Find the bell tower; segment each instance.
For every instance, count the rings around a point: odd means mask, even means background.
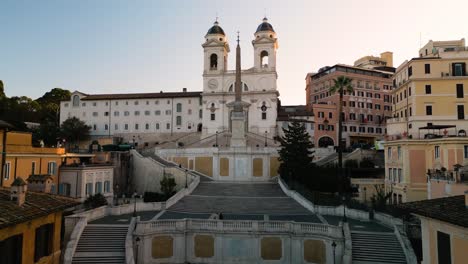
[[[223,30],[219,25],[218,21],[216,20],[205,36],[205,42],[201,45],[204,49],[204,74],[219,74],[227,70],[227,64],[228,54],[230,50],[226,35]]]
[[[276,52],[278,47],[278,43],[276,33],[273,28],[273,26],[269,23],[267,18],[265,17],[262,23],[258,26],[256,31],[254,35],[256,37],[252,42],[254,49],[254,67],[256,71],[276,71]]]

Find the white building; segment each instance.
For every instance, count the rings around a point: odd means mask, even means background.
[[[94,195],[100,192],[107,199],[108,203],[112,203],[113,199],[113,191],[114,187],[113,184],[114,168],[112,165],[100,164],[77,165],[76,166],[72,165],[63,166],[60,168],[59,187],[59,194],[79,199],[81,202],[85,201],[88,196]]]
[[[229,132],[231,128],[229,117],[234,99],[234,92],[235,70],[227,70],[227,58],[230,51],[226,36],[222,28],[215,22],[206,35],[203,45],[204,55],[203,92],[188,92],[185,87],[183,92],[172,92],[125,94],[99,94],[89,95],[77,91],[73,92],[69,101],[62,101],[60,108],[60,122],[63,123],[67,118],[76,117],[86,122],[91,128],[91,135],[96,138],[101,136],[112,137],[123,137],[126,142],[136,138],[141,142],[155,141],[161,142],[183,136],[183,133],[203,132],[203,137],[226,131]],[[276,52],[278,45],[275,31],[265,18],[256,31],[252,42],[254,50],[254,67],[242,71],[243,92],[242,97],[247,118],[247,132],[275,137],[276,133],[276,124],[278,100],[276,62]]]
[[[72,93],[70,101],[61,101],[60,122],[63,123],[67,118],[76,117],[86,122],[91,128],[91,135],[95,137],[102,136],[106,136],[110,137],[117,136],[123,137],[127,140],[132,140],[133,135],[140,138],[146,135],[160,135],[160,139],[173,136],[175,134],[201,131],[201,92],[189,92],[184,88],[183,92],[127,94],[103,94],[89,95],[76,91]],[[158,139],[153,137],[153,141]]]
[[[275,31],[265,18],[256,31],[252,43],[254,50],[254,58],[253,67],[242,71],[242,98],[247,119],[246,129],[250,132],[263,135],[266,131],[270,137],[276,135],[277,104],[278,100],[276,62],[276,52],[278,45]],[[230,50],[225,33],[216,21],[213,27],[211,27],[205,37],[205,43],[203,43],[204,55],[203,90],[203,135],[210,135],[219,132],[231,130],[230,115],[235,97],[234,89],[235,75],[235,70],[228,70],[227,63]]]

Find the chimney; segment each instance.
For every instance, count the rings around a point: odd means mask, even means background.
[[[18,206],[22,206],[24,204],[26,197],[27,185],[25,181],[21,178],[19,177],[15,179],[11,185],[10,190],[10,199],[11,201],[15,201]]]
[[[30,191],[47,193],[51,193],[53,182],[51,175],[45,174],[41,175],[31,175],[27,180],[28,184],[28,188]]]
[[[183,88],[183,92],[187,92],[187,88]]]

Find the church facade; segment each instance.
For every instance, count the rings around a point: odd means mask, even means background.
[[[242,98],[246,119],[246,128],[248,132],[262,135],[267,134],[270,138],[276,135],[276,125],[278,98],[279,94],[277,88],[276,55],[278,42],[275,31],[265,18],[256,30],[252,43],[254,51],[253,67],[241,71],[242,79],[241,87],[242,91]],[[228,70],[227,63],[230,50],[226,35],[216,21],[206,35],[202,46],[204,50],[203,95],[203,134],[208,135],[233,130],[230,117],[233,110],[233,103],[235,99],[235,70]]]
[[[229,70],[227,63],[230,50],[226,34],[216,21],[205,36],[205,41],[202,45],[204,58],[203,79],[203,91],[189,92],[186,88],[181,92],[140,93],[122,94],[87,94],[77,91],[73,92],[70,100],[62,101],[60,107],[60,123],[71,117],[77,117],[91,127],[90,133],[94,138],[107,137],[121,137],[126,141],[137,141],[141,144],[149,142],[162,142],[193,133],[200,132],[201,138],[224,132],[230,133],[232,128],[230,116],[233,110],[233,103],[235,99],[235,70]],[[277,129],[276,124],[279,93],[277,89],[276,55],[278,44],[276,34],[272,26],[266,18],[257,28],[252,41],[254,52],[253,68],[242,70],[242,101],[245,113],[245,132],[256,134],[270,138],[276,136]]]

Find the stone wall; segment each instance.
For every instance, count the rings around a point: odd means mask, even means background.
[[[344,248],[344,241],[341,227],[331,226],[326,225],[277,221],[254,221],[202,220],[188,219],[186,220],[161,220],[138,223],[134,236],[139,237],[138,258],[143,263],[333,263],[333,252],[332,243],[336,242],[335,259],[337,264],[342,263],[342,256]]]
[[[183,168],[178,168],[175,163],[174,166],[167,166],[157,161],[150,157],[144,157],[136,151],[132,149],[131,153],[132,157],[132,167],[131,165],[132,173],[133,185],[138,194],[144,194],[144,192],[161,192],[160,182],[164,176],[171,177],[175,179],[177,185],[175,190],[177,191],[185,187],[187,179],[187,186],[191,183],[194,177],[189,170],[188,172]]]

